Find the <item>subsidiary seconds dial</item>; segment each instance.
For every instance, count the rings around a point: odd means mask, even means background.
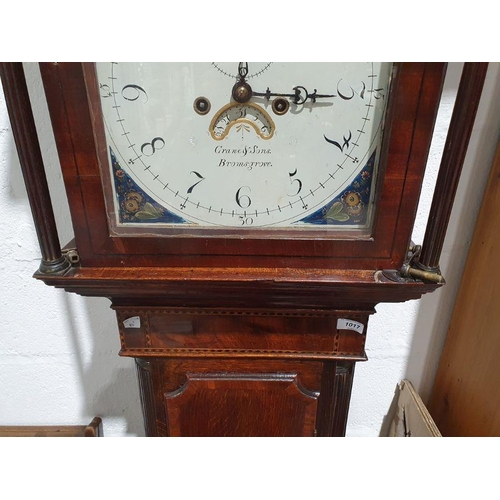
[[[112,206],[117,226],[176,227],[293,228],[361,229],[370,225],[383,128],[392,65],[384,63],[97,63],[97,72],[114,188],[113,198],[106,201]],[[254,91],[245,102],[236,102],[232,94],[234,84],[249,82]],[[297,87],[310,90],[306,99],[297,99]]]

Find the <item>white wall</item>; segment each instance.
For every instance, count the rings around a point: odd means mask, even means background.
[[[45,424],[86,424],[96,415],[103,416],[105,436],[142,436],[143,432],[138,389],[133,360],[118,357],[119,341],[114,314],[109,308],[109,300],[84,298],[45,286],[31,277],[39,264],[39,251],[27,198],[2,94],[0,92],[0,211],[2,218],[0,229],[0,268],[3,292],[0,302],[0,425]],[[385,433],[397,384],[403,378],[409,378],[426,400],[430,393],[446,331],[489,169],[500,132],[500,63],[490,65],[483,97],[452,216],[441,263],[448,284],[436,293],[404,304],[380,304],[370,322],[367,346],[368,362],[357,364],[347,436],[377,436]],[[25,64],[26,69],[61,240],[65,244],[72,236],[66,200],[36,64]],[[413,238],[416,243],[422,242],[434,184],[462,64],[452,62],[450,66]]]

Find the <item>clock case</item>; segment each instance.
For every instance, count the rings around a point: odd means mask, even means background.
[[[324,269],[399,269],[405,258],[414,219],[444,73],[444,64],[395,64],[380,163],[383,171],[377,190],[376,211],[371,233],[363,235],[326,230],[243,229],[239,230],[203,229],[172,229],[171,235],[118,236],[110,231],[103,186],[110,190],[110,178],[101,179],[103,173],[106,178],[110,170],[94,64],[49,63],[40,65],[72,215],[76,244],[82,267],[150,267]]]
[[[83,295],[108,297],[117,315],[121,346],[120,355],[135,357],[147,436],[342,436],[345,432],[355,363],[366,360],[365,344],[368,319],[379,302],[398,302],[414,299],[444,284],[433,261],[438,260],[487,65],[470,65],[462,79],[467,80],[454,113],[430,217],[418,269],[406,262],[417,255],[410,238],[446,67],[443,63],[407,63],[395,65],[383,145],[382,169],[373,226],[371,235],[354,238],[336,233],[291,233],[245,231],[238,235],[208,234],[135,237],[113,237],[108,227],[100,165],[108,159],[103,153],[103,124],[98,112],[94,66],[83,63],[45,63],[40,65],[76,237],[61,253],[21,64],[2,63],[2,81],[42,251],[42,263],[35,277],[50,285]],[[410,272],[400,273],[406,264]]]

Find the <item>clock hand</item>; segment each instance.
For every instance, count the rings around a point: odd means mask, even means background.
[[[244,62],[240,62],[238,66],[238,74],[240,78],[241,81],[245,81],[245,79],[248,74],[248,62],[242,63]]]
[[[269,86],[265,93],[259,92],[253,92],[252,96],[264,97],[268,100],[272,97],[284,97],[291,98],[294,104],[299,105],[303,104],[310,99],[314,104],[317,99],[324,98],[329,98],[336,97],[336,95],[324,94],[318,94],[315,88],[313,93],[309,93],[305,87],[301,86],[297,86],[293,88],[294,92],[293,94],[289,93],[275,93],[270,91]],[[301,94],[303,90],[305,96]]]
[[[243,103],[247,102],[252,98],[253,92],[250,86],[245,79],[248,74],[248,63],[240,62],[238,66],[238,71],[239,79],[233,87],[232,92],[232,96],[235,101],[239,103]]]
[[[293,87],[294,93],[276,93],[267,88],[266,92],[254,92],[251,87],[246,81],[246,78],[248,74],[248,62],[240,62],[238,65],[238,73],[239,79],[233,87],[232,92],[232,96],[235,101],[239,103],[249,102],[252,97],[264,97],[269,101],[271,97],[290,98],[295,105],[302,105],[310,99],[315,104],[317,99],[329,98],[336,97],[336,95],[330,94],[318,94],[316,88],[312,94],[303,86],[297,86]]]

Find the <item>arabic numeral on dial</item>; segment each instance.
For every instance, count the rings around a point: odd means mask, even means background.
[[[187,191],[188,194],[191,194],[194,188],[205,179],[202,175],[195,171],[191,171],[190,173],[195,175],[199,180],[196,182],[191,186],[189,188]]]
[[[146,156],[152,156],[157,150],[161,150],[165,145],[165,141],[160,137],[155,137],[151,142],[142,144],[141,147],[141,153]]]
[[[242,194],[242,190],[247,188],[248,192],[251,192],[250,188],[247,186],[242,186],[237,190],[236,195],[236,201],[239,206],[244,209],[250,207],[251,203],[251,201],[250,197],[246,194]]]
[[[347,101],[353,99],[357,94],[362,100],[365,97],[366,85],[363,81],[359,83],[361,83],[361,87],[356,90],[352,87],[348,85],[347,86],[349,90],[342,89],[344,90],[342,92],[340,88],[341,86],[342,78],[337,85],[337,92],[340,98]],[[349,91],[350,95],[347,95]]]
[[[293,194],[288,195],[290,196],[295,196],[299,194],[301,192],[302,188],[302,182],[300,179],[296,178],[294,180],[294,176],[298,173],[296,168],[295,171],[289,173],[289,177],[291,185],[297,190]]]
[[[251,217],[240,216],[239,219],[241,223],[242,226],[248,226],[253,224],[254,223],[254,219]]]
[[[144,95],[145,99],[144,103],[147,102],[148,98],[147,92],[141,87],[134,84],[130,84],[123,87],[121,92],[124,99],[130,101],[134,101],[138,100],[142,93]]]
[[[350,130],[349,132],[349,137],[346,138],[344,134],[343,139],[343,143],[342,145],[338,142],[328,138],[324,135],[325,140],[329,143],[335,146],[343,153],[345,148],[349,149],[350,145],[350,142],[352,138],[352,134]]]
[[[109,85],[105,84],[100,84],[99,86],[101,93],[101,97],[104,98],[108,98],[112,96],[111,89]]]

